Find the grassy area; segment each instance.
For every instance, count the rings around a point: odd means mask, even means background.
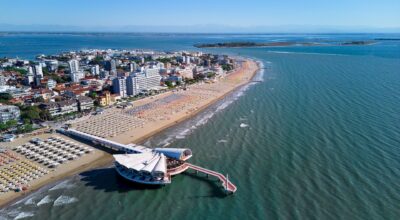
[[[0,131],[5,131],[12,128],[16,127],[18,122],[15,120],[10,120],[4,123],[0,123]]]
[[[23,75],[26,75],[27,74],[27,70],[23,69],[24,68],[12,67],[7,67],[6,66],[5,71],[13,71],[18,72]]]

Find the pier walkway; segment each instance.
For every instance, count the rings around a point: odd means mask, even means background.
[[[65,129],[59,129],[58,131],[63,134],[70,135],[84,139],[114,150],[121,151],[127,153],[141,153],[153,151],[153,150],[158,151],[162,151],[162,149],[152,149],[142,146],[134,144],[126,145],[92,135],[73,129],[63,130]],[[237,187],[233,183],[229,181],[228,176],[224,176],[223,174],[204,168],[188,163],[184,163],[183,168],[187,169],[189,168],[199,172],[205,173],[205,174],[217,177],[221,181],[224,188],[228,193],[236,193]]]
[[[185,163],[188,167],[196,171],[198,171],[204,173],[208,175],[211,175],[216,177],[221,181],[223,186],[225,190],[229,192],[234,193],[236,192],[237,188],[232,182],[230,182],[228,178],[222,174],[211,170],[194,165],[189,163]]]
[[[58,129],[59,132],[67,135],[71,135],[85,140],[90,141],[96,144],[99,144],[104,147],[115,150],[120,151],[127,153],[142,153],[147,152],[152,150],[143,146],[133,144],[127,145],[119,143],[89,134],[73,129],[63,130],[65,129]]]

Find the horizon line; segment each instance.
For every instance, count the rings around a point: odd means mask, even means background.
[[[161,31],[117,31],[114,30],[112,31],[100,30],[102,31],[90,30],[47,30],[49,31],[41,30],[0,30],[0,34],[15,33],[50,34],[74,34],[78,33],[87,34],[184,34],[203,35],[214,34],[219,35],[217,34],[242,35],[274,35],[279,34],[283,35],[300,34],[304,34],[333,35],[340,35],[353,34],[357,35],[372,34],[400,34],[400,32],[371,32],[367,31],[365,32],[357,31],[353,32],[339,31],[333,32],[335,31],[329,32],[330,31],[324,32],[293,32],[290,31],[286,32],[235,32],[231,31],[221,32],[189,32],[173,31],[169,32]]]

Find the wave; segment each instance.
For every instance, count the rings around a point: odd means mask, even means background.
[[[7,217],[11,217],[14,218],[20,214],[21,212],[19,210],[15,209],[9,210],[11,211],[6,212],[6,209],[1,209],[0,212],[0,220],[1,220],[5,219],[3,220],[10,219]]]
[[[195,130],[200,127],[204,125],[212,118],[217,114],[225,109],[245,94],[246,91],[252,86],[258,84],[255,82],[251,82],[237,89],[232,93],[225,97],[214,105],[208,108],[203,112],[185,122],[182,123],[172,129],[170,129],[161,135],[160,136],[148,139],[144,144],[146,146],[153,146],[166,147],[170,145],[176,140],[180,140],[184,139],[189,135]],[[263,81],[264,77],[264,65],[266,64],[269,66],[272,62],[261,62],[263,61],[252,59],[258,62],[261,68],[253,78],[258,81]]]
[[[32,212],[21,212],[13,219],[15,220],[22,219],[30,217],[33,217],[34,215],[34,213]]]
[[[75,187],[75,185],[71,183],[70,184],[70,180],[66,180],[62,182],[49,189],[49,191],[52,191],[62,189],[69,189]]]
[[[22,198],[11,205],[12,206],[20,205],[22,203],[25,205],[31,205],[35,204],[35,200],[40,197],[40,195],[42,192],[42,190],[40,190],[35,192],[31,194],[30,194],[27,196]]]
[[[227,143],[228,141],[229,140],[221,139],[216,142],[218,143]]]
[[[24,205],[32,205],[36,203],[34,200],[34,197],[32,197],[28,199],[24,202]]]
[[[189,135],[195,130],[200,127],[206,124],[210,119],[233,103],[234,102],[239,99],[239,97],[243,96],[246,90],[253,84],[251,83],[240,88],[232,94],[219,101],[215,106],[210,108],[187,122],[185,122],[177,127],[178,128],[172,129],[168,134],[167,132],[167,137],[159,141],[156,145],[160,146],[165,147],[171,144],[175,140],[185,139]],[[150,138],[144,145],[147,146],[152,146]]]
[[[60,206],[73,203],[78,201],[78,199],[74,197],[64,196],[66,195],[62,195],[60,196],[54,201],[53,206]]]
[[[248,124],[242,123],[240,125],[241,128],[245,128],[249,126]]]
[[[52,200],[50,196],[51,195],[46,195],[45,197],[40,200],[37,204],[37,206],[39,206],[53,202],[52,201]]]

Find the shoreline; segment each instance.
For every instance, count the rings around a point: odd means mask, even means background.
[[[104,138],[124,144],[137,144],[162,131],[180,123],[196,115],[200,112],[222,99],[239,88],[251,82],[255,76],[262,68],[259,63],[254,60],[247,58],[241,58],[242,65],[221,80],[216,83],[206,84],[208,83],[193,85],[186,91],[169,92],[165,94],[161,94],[156,98],[149,97],[139,101],[136,106],[143,106],[149,103],[154,103],[174,95],[182,95],[187,97],[179,98],[171,104],[151,108],[149,115],[144,109],[145,114],[142,118],[146,121],[144,126],[133,128],[128,131],[121,132],[114,136],[102,137]],[[98,126],[100,119],[96,119],[83,125],[84,129],[79,131],[85,132],[85,128],[90,133],[91,126]],[[126,115],[123,111],[129,111],[130,109],[120,111],[120,120],[125,120]],[[121,126],[125,124],[115,120],[110,119],[112,123],[116,123]],[[103,120],[109,120],[108,116],[104,116]],[[158,120],[151,120],[154,118],[162,118]]]
[[[112,156],[106,153],[102,156],[96,159],[98,160],[85,163],[68,171],[53,177],[44,180],[39,183],[33,184],[29,189],[25,191],[20,194],[15,193],[5,198],[0,201],[0,210],[18,201],[23,199],[28,196],[38,191],[42,188],[49,185],[54,184],[68,178],[86,171],[109,165],[112,161]]]
[[[135,143],[140,144],[149,138],[171,127],[172,127],[192,118],[236,91],[250,83],[262,68],[261,64],[257,61],[249,58],[242,58],[244,64],[245,62],[250,62],[251,65],[255,65],[256,69],[241,67],[232,74],[238,74],[238,71],[246,72],[239,75],[246,75],[245,73],[250,74],[246,79],[242,79],[228,90],[220,94],[216,97],[203,104],[189,114],[185,114],[184,116],[169,121],[156,128],[149,131],[142,135],[135,138],[123,141],[117,141],[125,144],[130,143]],[[46,186],[57,182],[80,173],[93,169],[106,166],[112,163],[112,155],[103,151],[101,156],[92,161],[87,162],[87,161],[72,169],[67,170],[67,171],[32,185],[29,189],[21,194],[15,193],[6,197],[0,201],[0,209],[4,208],[28,196]],[[150,99],[150,102],[155,101]],[[119,139],[117,136],[115,139]],[[126,133],[133,132],[130,131]]]
[[[228,91],[225,93],[221,94],[221,96],[213,100],[207,104],[202,106],[198,109],[190,114],[183,117],[175,121],[174,122],[155,130],[148,134],[136,139],[131,142],[134,142],[138,144],[142,144],[144,141],[153,136],[169,128],[179,124],[188,120],[199,114],[208,108],[217,103],[236,91],[250,83],[251,83],[254,78],[261,69],[262,69],[259,63],[251,59],[247,59],[245,60],[250,60],[256,64],[258,68],[254,71],[249,80],[244,82],[244,83],[239,84],[232,89]]]
[[[66,171],[59,174],[48,174],[53,175],[45,178],[44,180],[39,179],[35,182],[33,182],[28,190],[20,192],[7,192],[13,194],[6,195],[2,195],[6,198],[1,198],[0,203],[0,209],[4,208],[36,192],[42,188],[48,185],[54,184],[65,179],[83,172],[86,171],[109,165],[112,161],[112,155],[105,152],[101,152],[102,155],[100,155],[90,161],[79,161],[78,166],[71,168],[65,167]]]

